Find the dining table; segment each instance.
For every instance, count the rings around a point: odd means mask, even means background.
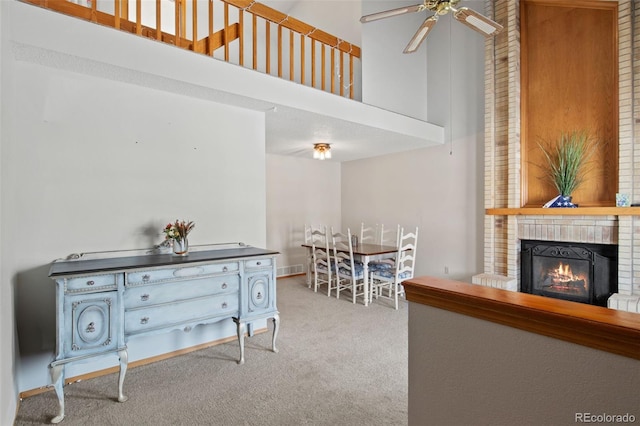
[[[352,246],[354,259],[359,260],[363,265],[363,283],[364,305],[368,306],[370,298],[369,291],[369,262],[386,258],[390,258],[398,252],[398,247],[391,245],[383,245],[371,243],[359,243]],[[307,249],[307,271],[306,276],[308,286],[311,282],[311,270],[310,266],[312,262],[312,244],[305,243],[301,246]],[[348,249],[342,248],[337,251],[348,253]]]

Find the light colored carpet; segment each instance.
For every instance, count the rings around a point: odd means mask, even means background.
[[[353,305],[347,295],[339,300],[308,289],[303,277],[291,277],[277,281],[278,308],[281,318],[280,332],[277,340],[278,354],[270,351],[272,321],[268,322],[271,331],[246,339],[245,365],[237,365],[238,345],[235,341],[144,366],[128,369],[123,391],[130,399],[124,403],[117,403],[117,375],[113,374],[65,386],[66,417],[61,425],[263,425],[406,425],[408,393],[407,360],[407,303],[402,301],[397,312],[388,301],[375,301],[371,306]],[[57,412],[56,394],[52,391],[24,399],[20,404],[15,426],[48,423]]]

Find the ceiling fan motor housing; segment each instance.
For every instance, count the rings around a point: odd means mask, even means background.
[[[444,15],[448,13],[454,7],[461,1],[459,0],[425,0],[425,6],[426,8],[433,11],[439,15]]]

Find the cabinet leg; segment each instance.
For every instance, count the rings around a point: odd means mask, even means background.
[[[120,366],[118,386],[118,402],[124,402],[128,400],[128,397],[123,394],[123,385],[128,365],[128,353],[126,349],[118,350],[118,354],[120,361]]]
[[[276,340],[279,329],[280,320],[279,315],[280,314],[275,314],[273,317],[273,325],[274,327],[272,339],[272,351],[276,353],[279,351],[276,347]]]
[[[240,359],[238,360],[238,364],[244,364],[244,338],[246,327],[245,323],[242,322],[238,320],[236,321],[237,325],[237,331],[239,343],[240,351]]]
[[[65,416],[64,395],[63,391],[64,381],[64,364],[59,364],[57,365],[52,365],[50,368],[50,372],[53,385],[58,399],[59,405],[59,414],[52,419],[51,423],[55,424],[59,423],[63,420]]]

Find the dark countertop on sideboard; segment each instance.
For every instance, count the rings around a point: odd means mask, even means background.
[[[76,274],[93,273],[99,271],[121,271],[131,269],[164,266],[178,266],[203,261],[212,261],[279,254],[279,252],[250,246],[237,248],[191,251],[187,256],[177,256],[171,253],[163,254],[153,254],[95,259],[60,260],[53,262],[49,272],[50,277]]]

